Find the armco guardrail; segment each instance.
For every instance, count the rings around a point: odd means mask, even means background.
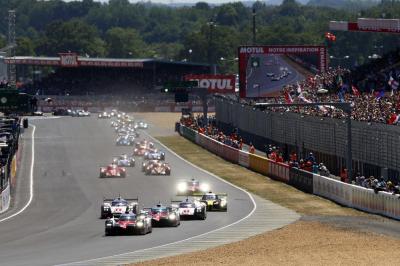
[[[199,133],[180,124],[180,132],[182,136],[194,142],[213,153],[218,155],[223,158],[232,162],[248,168],[252,170],[289,184],[305,192],[314,194],[334,201],[342,205],[354,208],[368,212],[386,216],[400,220],[400,200],[399,196],[384,192],[375,193],[373,190],[341,182],[337,180],[315,174],[295,168],[291,168],[287,165],[282,163],[277,163],[267,158],[236,149],[219,142],[205,135]]]

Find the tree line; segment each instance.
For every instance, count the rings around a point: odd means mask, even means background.
[[[46,1],[30,0],[0,0],[0,26],[0,47],[5,46],[7,33],[7,9],[16,9],[17,55],[56,56],[61,52],[73,51],[83,56],[94,57],[137,58],[154,58],[218,63],[225,71],[236,71],[232,63],[237,55],[237,46],[252,44],[252,8],[238,2],[214,6],[201,2],[189,7],[180,7],[176,8],[147,2],[131,3],[127,0],[110,0],[107,4],[89,0],[66,2],[59,0]],[[257,44],[273,45],[286,44],[316,45],[325,43],[324,33],[328,31],[328,24],[330,20],[356,21],[357,17],[394,18],[400,13],[400,3],[395,1],[383,1],[378,5],[366,8],[352,8],[342,9],[319,6],[302,5],[293,0],[284,0],[280,6],[270,6],[262,2],[255,2],[253,6],[256,12]],[[371,54],[382,54],[399,46],[398,35],[336,32],[337,41],[329,44],[329,53],[335,58],[350,65],[363,64]]]

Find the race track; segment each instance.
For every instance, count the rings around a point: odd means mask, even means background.
[[[24,212],[8,220],[0,222],[0,265],[52,265],[103,257],[157,246],[195,236],[232,223],[249,214],[253,208],[253,204],[248,195],[242,191],[222,182],[192,166],[166,151],[166,161],[172,165],[172,173],[171,177],[155,176],[145,176],[140,170],[140,158],[135,168],[128,168],[128,177],[121,179],[99,179],[99,167],[109,163],[112,156],[124,153],[131,153],[133,147],[118,147],[114,145],[115,135],[107,120],[99,120],[95,118],[80,118],[65,117],[52,119],[35,119],[30,122],[36,126],[34,151],[35,157],[33,170],[34,192],[33,201]],[[183,221],[178,228],[154,228],[153,233],[145,236],[126,236],[104,237],[104,220],[99,220],[100,208],[103,197],[112,197],[120,195],[127,198],[139,197],[140,207],[148,207],[160,202],[168,203],[175,197],[177,180],[193,178],[207,181],[215,192],[228,192],[229,211],[225,213],[209,213],[206,221]],[[31,128],[23,133],[23,166],[19,170],[17,195],[14,209],[0,216],[0,221],[22,207],[29,199],[29,167],[32,157]]]
[[[270,96],[279,93],[283,86],[291,84],[297,84],[295,83],[304,79],[304,77],[299,72],[284,60],[281,56],[277,55],[268,55],[262,58],[261,62],[260,67],[256,68],[251,67],[250,63],[251,61],[249,59],[247,66],[247,90],[246,97]],[[267,77],[267,73],[273,73],[279,75],[283,72],[279,69],[282,67],[286,67],[292,74],[280,80],[276,81],[271,81],[271,77]],[[265,63],[270,62],[267,64]]]

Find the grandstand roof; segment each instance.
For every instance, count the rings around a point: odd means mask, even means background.
[[[81,57],[74,54],[60,54],[60,57],[40,57],[24,56],[6,57],[4,60],[6,64],[26,65],[49,66],[74,67],[112,67],[143,68],[145,63],[177,64],[181,65],[196,66],[208,66],[208,64],[198,63],[185,62],[173,61],[154,59],[133,59],[111,58],[99,58]],[[64,60],[63,58],[68,58],[68,60]]]

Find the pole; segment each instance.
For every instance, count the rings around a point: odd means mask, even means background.
[[[256,45],[256,12],[254,4],[253,6],[252,14],[253,16],[253,22],[252,20],[253,24],[252,26],[253,40],[253,45]]]
[[[347,115],[346,121],[347,127],[347,160],[346,164],[347,166],[349,183],[352,183],[353,179],[352,159],[352,139],[351,120],[351,109],[346,111]]]

